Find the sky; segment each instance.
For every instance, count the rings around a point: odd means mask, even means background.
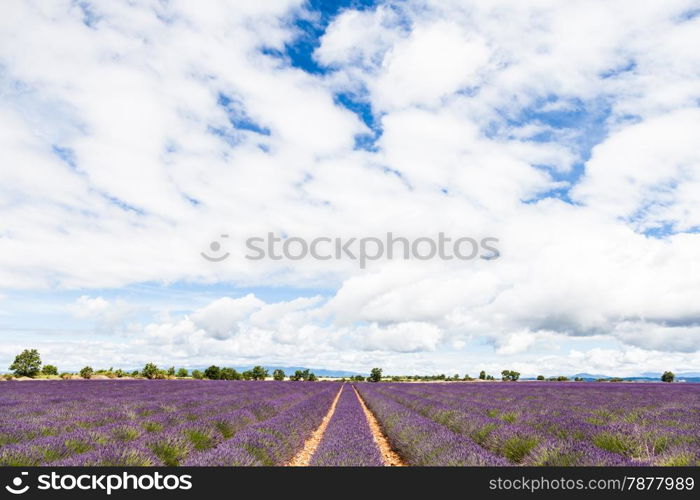
[[[623,376],[662,371],[700,371],[700,15],[700,0],[637,1],[471,0],[344,1],[254,0],[191,2],[180,0],[115,2],[7,0],[0,21],[0,371],[24,348],[38,348],[44,361],[72,371],[85,366],[135,368],[152,361],[164,366],[249,365],[303,366],[365,372],[378,365],[387,373],[494,373],[513,368],[525,376],[589,373]],[[499,258],[468,260],[376,259],[362,269],[352,259],[246,260],[246,239],[272,233],[283,238],[381,238],[388,233],[411,239],[437,236],[498,238]],[[202,253],[230,253],[221,263],[202,259]]]

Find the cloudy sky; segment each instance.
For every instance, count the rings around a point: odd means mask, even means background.
[[[0,21],[0,369],[5,369],[19,350],[33,346],[61,369],[140,366],[147,361],[179,366],[269,364],[364,371],[377,365],[392,373],[470,373],[516,369],[527,375],[587,372],[617,375],[700,369],[700,95],[700,0],[595,1],[517,0],[314,1],[286,0],[88,2],[7,0]],[[380,237],[388,232],[408,238],[448,236],[498,237],[501,258],[465,260],[378,259],[361,270],[353,260],[245,260],[245,239],[270,233],[284,237]],[[214,240],[231,256],[219,263],[201,258]]]

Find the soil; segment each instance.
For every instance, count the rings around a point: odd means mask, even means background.
[[[340,389],[334,399],[328,412],[319,426],[305,443],[302,449],[287,465],[290,466],[308,466],[313,455],[320,443],[327,427],[334,413],[341,393],[345,387],[345,383]]]
[[[377,419],[367,406],[356,388],[352,386],[365,414],[375,442],[379,450],[385,465],[386,466],[405,466],[407,465],[401,458],[392,448]]]

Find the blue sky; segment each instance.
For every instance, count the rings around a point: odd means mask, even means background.
[[[497,372],[507,366],[528,375],[587,372],[629,375],[652,370],[692,371],[700,365],[699,278],[691,272],[700,250],[700,136],[700,74],[698,1],[641,2],[632,12],[624,1],[565,4],[558,2],[318,1],[282,0],[195,7],[186,3],[10,2],[0,26],[0,325],[0,369],[23,347],[33,346],[61,367],[75,370],[86,364],[134,367],[149,361],[187,366],[260,363],[354,370],[383,366],[389,372]],[[245,239],[270,232],[285,237],[380,237],[388,232],[414,239],[445,234],[499,238],[500,259],[473,262],[378,260],[361,270],[353,261],[245,260]],[[231,256],[218,264],[200,258],[214,240]]]

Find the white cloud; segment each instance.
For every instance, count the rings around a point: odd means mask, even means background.
[[[238,330],[240,321],[246,318],[252,313],[259,310],[264,303],[258,299],[253,294],[249,294],[244,297],[236,299],[225,297],[215,301],[191,315],[191,319],[196,326],[204,330],[215,339],[224,339],[236,334]]]
[[[0,248],[0,287],[8,297],[18,290],[72,289],[84,293],[70,309],[79,319],[118,330],[137,308],[98,295],[133,283],[236,283],[238,287],[331,288],[329,296],[270,302],[253,295],[219,300],[153,321],[100,350],[107,360],[136,346],[179,359],[310,359],[325,366],[379,363],[421,371],[420,366],[458,366],[478,341],[523,370],[536,370],[542,358],[563,371],[577,363],[602,370],[631,370],[634,363],[693,363],[698,359],[697,274],[690,272],[700,250],[700,158],[697,154],[700,88],[700,17],[687,15],[697,4],[691,0],[615,2],[472,2],[440,0],[393,3],[359,11],[347,8],[329,25],[312,57],[329,71],[310,74],[273,55],[299,35],[290,18],[304,10],[300,1],[214,3],[194,6],[189,2],[79,5],[56,2],[7,2],[0,20]],[[438,234],[499,237],[503,257],[492,262],[374,262],[363,272],[352,262],[253,262],[242,258],[244,238],[271,232],[306,236],[375,236],[391,232],[410,237]],[[370,132],[359,116],[336,102],[342,91],[372,116],[378,136],[373,150],[355,150],[355,135]],[[232,257],[219,265],[205,261],[198,254],[223,233],[230,235],[222,244]],[[576,343],[585,355],[546,352],[546,344]],[[571,187],[569,204],[551,193]],[[659,239],[642,234],[656,229]]]

